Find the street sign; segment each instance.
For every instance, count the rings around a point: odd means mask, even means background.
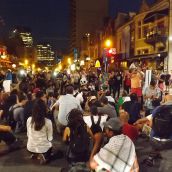
[[[78,52],[77,48],[74,48],[73,53],[74,51],[74,60],[77,60],[78,58]]]

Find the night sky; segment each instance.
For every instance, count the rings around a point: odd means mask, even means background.
[[[20,25],[30,27],[34,36],[35,41],[38,42],[44,41],[48,41],[53,44],[55,49],[65,49],[67,46],[69,35],[69,0],[1,0],[0,5],[0,15],[4,20],[6,26],[0,26],[0,37],[6,33],[7,34],[12,27]],[[110,0],[109,10],[109,14],[113,17],[116,15],[117,11],[127,12],[130,11],[134,11],[138,10],[141,0]],[[155,0],[148,0],[149,2],[153,2]]]

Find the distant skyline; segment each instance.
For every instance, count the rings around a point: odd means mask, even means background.
[[[14,26],[18,26],[23,25],[31,28],[34,38],[38,42],[43,41],[49,41],[53,45],[55,49],[66,49],[68,45],[69,33],[69,0],[1,0],[0,11],[0,15],[3,19],[5,23],[5,26],[0,26],[0,38],[5,34],[3,33],[8,33],[10,29],[14,28]],[[124,12],[133,11],[138,11],[140,4],[142,0],[119,0],[121,1],[113,0],[109,0],[109,15],[113,17],[117,14],[118,11]],[[151,3],[156,0],[146,0]]]

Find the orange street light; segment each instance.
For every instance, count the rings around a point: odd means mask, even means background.
[[[108,38],[105,42],[105,46],[108,48],[111,47],[112,43],[113,42],[109,39]]]

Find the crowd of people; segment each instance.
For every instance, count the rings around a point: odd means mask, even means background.
[[[123,71],[113,71],[106,73],[99,71],[87,71],[83,70],[69,74],[65,71],[52,76],[51,72],[43,72],[35,74],[27,74],[20,76],[10,71],[6,72],[1,71],[0,76],[0,86],[1,90],[0,97],[0,139],[6,143],[10,151],[21,148],[22,142],[15,136],[25,132],[27,135],[27,149],[32,158],[39,160],[41,164],[48,163],[54,154],[53,149],[53,136],[59,135],[67,146],[65,153],[65,157],[71,166],[69,170],[76,169],[81,165],[86,172],[90,170],[112,172],[139,172],[139,166],[135,144],[138,138],[144,134],[151,140],[148,144],[152,144],[152,150],[156,150],[158,156],[161,150],[172,149],[172,129],[171,125],[172,119],[172,95],[170,88],[172,79],[170,74],[152,71],[150,82],[146,83],[146,71],[138,67]],[[6,92],[2,82],[9,79],[11,83],[11,92]],[[153,165],[154,157],[151,156],[144,162],[149,165]],[[168,162],[163,167],[170,170],[172,167]]]

